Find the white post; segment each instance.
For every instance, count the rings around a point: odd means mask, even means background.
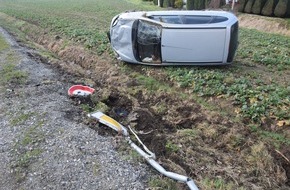
[[[235,2],[237,0],[232,0],[232,5],[231,9],[234,10]]]
[[[160,0],[158,0],[158,7],[160,7]]]

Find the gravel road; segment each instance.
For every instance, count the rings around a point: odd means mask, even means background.
[[[146,189],[146,185],[151,175],[147,165],[127,158],[116,151],[113,144],[115,137],[107,137],[101,136],[80,121],[80,110],[67,95],[68,88],[72,85],[67,82],[68,74],[61,73],[56,69],[47,64],[36,61],[28,56],[35,51],[21,46],[4,30],[0,28],[1,35],[4,36],[10,46],[10,48],[0,52],[0,70],[6,62],[8,58],[16,64],[18,69],[28,73],[28,78],[25,84],[16,84],[0,85],[0,93],[1,97],[0,108],[0,190],[33,189],[100,189],[104,190],[109,189],[127,190],[132,189]]]

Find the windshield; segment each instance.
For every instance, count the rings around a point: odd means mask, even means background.
[[[146,45],[156,44],[160,43],[161,37],[161,27],[145,21],[141,21],[140,19],[138,26],[137,35],[137,40],[139,44]]]

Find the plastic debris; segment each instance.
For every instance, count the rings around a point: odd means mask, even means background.
[[[87,86],[79,85],[75,85],[71,87],[70,87],[68,91],[68,95],[71,96],[87,96],[92,94],[93,92],[94,94],[95,89]]]

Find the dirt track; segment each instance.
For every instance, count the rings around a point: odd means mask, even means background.
[[[150,175],[146,165],[136,162],[133,163],[129,156],[120,155],[115,150],[114,143],[115,139],[111,136],[105,137],[98,135],[96,131],[83,124],[83,121],[86,117],[76,102],[67,96],[67,89],[78,79],[60,71],[55,68],[40,61],[35,55],[35,51],[19,46],[12,37],[7,34],[7,32],[0,28],[0,35],[3,35],[8,41],[11,47],[1,52],[1,56],[0,69],[7,63],[8,56],[13,57],[13,62],[20,71],[28,73],[28,78],[25,84],[20,84],[10,83],[1,87],[0,120],[0,163],[1,167],[0,174],[0,188],[4,190],[29,189],[125,189],[145,189],[145,185]]]

